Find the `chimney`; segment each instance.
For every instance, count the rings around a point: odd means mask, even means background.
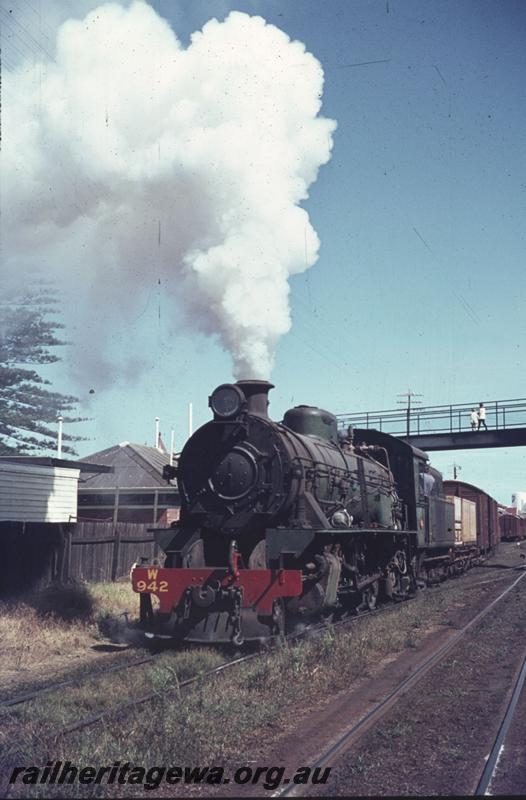
[[[249,414],[263,417],[268,419],[268,407],[269,403],[268,396],[269,391],[274,388],[274,384],[263,380],[239,380],[236,384],[243,392],[247,401],[247,410]]]

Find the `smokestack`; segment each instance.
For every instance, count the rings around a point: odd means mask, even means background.
[[[57,419],[58,423],[57,451],[57,457],[60,458],[62,457],[62,444],[63,418],[60,414]]]
[[[236,384],[243,392],[247,400],[247,410],[250,414],[263,417],[268,419],[268,408],[269,404],[268,395],[269,391],[274,388],[274,384],[263,380],[239,380]]]
[[[189,439],[192,435],[193,431],[193,407],[191,401],[188,405],[188,437]]]
[[[169,463],[171,467],[173,465],[174,447],[174,430],[172,427],[171,431],[170,452],[170,458]]]
[[[159,448],[159,442],[160,422],[160,418],[156,416],[155,421],[155,445],[154,445],[158,450]]]

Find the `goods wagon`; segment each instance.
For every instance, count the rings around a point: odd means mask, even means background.
[[[477,538],[477,522],[476,503],[463,497],[453,496],[446,496],[446,499],[454,504],[455,512],[455,546],[459,547],[465,544],[476,544]]]
[[[499,527],[501,540],[506,541],[514,541],[526,539],[526,518],[517,516],[516,514],[504,513],[499,515]]]
[[[498,514],[498,502],[478,487],[461,481],[447,480],[443,482],[446,496],[451,498],[455,497],[475,503],[476,509],[476,523],[477,543],[481,553],[486,553],[494,549],[500,541],[500,532]]]

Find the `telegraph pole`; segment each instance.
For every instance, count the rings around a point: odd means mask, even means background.
[[[459,466],[455,461],[450,467],[452,467],[453,471],[454,480],[458,480],[457,479],[458,472],[460,472],[462,468],[460,464]]]
[[[410,435],[410,418],[411,412],[412,402],[413,400],[413,405],[421,403],[421,400],[415,400],[412,398],[418,397],[422,397],[423,395],[419,393],[414,392],[409,388],[407,392],[396,395],[407,399],[398,401],[396,402],[400,404],[407,403],[406,412],[406,423],[407,437],[411,436]]]

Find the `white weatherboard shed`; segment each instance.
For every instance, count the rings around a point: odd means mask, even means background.
[[[0,522],[7,521],[62,523],[74,522],[77,518],[77,500],[80,469],[74,468],[0,461]]]

